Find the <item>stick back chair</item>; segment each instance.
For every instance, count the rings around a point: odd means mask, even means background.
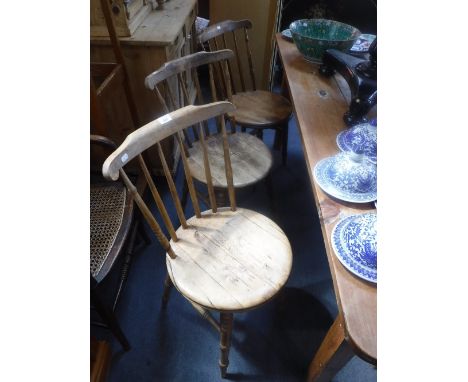
[[[237,21],[227,20],[213,25],[204,30],[198,37],[198,42],[204,50],[215,51],[219,49],[225,49],[229,46],[234,47],[236,60],[228,60],[228,69],[231,80],[230,84],[219,75],[219,67],[217,71],[220,88],[226,91],[228,86],[232,87],[233,91],[232,101],[236,107],[235,111],[227,115],[232,118],[241,126],[243,131],[247,128],[255,128],[260,139],[263,135],[263,128],[275,128],[275,146],[277,147],[281,144],[283,165],[287,161],[288,122],[292,111],[291,103],[284,97],[275,93],[257,89],[252,57],[247,30],[253,28],[250,20],[241,20]],[[233,79],[238,72],[241,87],[237,88]],[[246,66],[248,66],[248,76],[246,72]],[[241,48],[243,44],[245,49]]]
[[[208,66],[211,100],[225,99],[232,100],[232,94],[228,85],[226,95],[218,94],[216,89],[214,72],[215,68],[219,70],[226,83],[230,83],[227,65],[229,59],[234,58],[234,53],[230,50],[226,49],[215,52],[199,52],[167,62],[160,68],[147,76],[145,80],[145,86],[155,92],[163,107],[166,112],[173,111],[178,107],[176,102],[177,94],[171,89],[171,85],[177,89],[182,97],[182,104],[186,105],[194,103],[205,104],[205,98],[200,87],[199,70]],[[273,161],[271,153],[267,146],[258,138],[249,134],[236,131],[234,122],[232,124],[228,139],[232,155],[231,162],[233,174],[233,182],[235,189],[250,186],[266,178],[269,193],[271,194],[271,180],[269,176]],[[207,147],[213,185],[217,196],[221,195],[220,201],[227,198],[221,197],[226,193],[219,190],[226,190],[228,186],[224,168],[222,135],[220,133],[220,122],[218,117],[217,122],[217,131],[211,132],[207,123],[203,123],[205,143],[201,140],[196,128],[192,127],[191,134],[185,134],[185,139],[189,170],[192,176],[198,181],[206,185],[208,181],[205,174],[204,167],[203,143]],[[187,78],[191,78],[195,85],[196,92],[194,101],[190,98],[187,85]],[[183,198],[185,207],[186,194]]]
[[[129,135],[118,149],[107,158],[103,166],[103,175],[108,179],[116,180],[121,177],[149,225],[166,252],[167,275],[163,295],[164,307],[172,284],[219,332],[221,354],[219,364],[222,377],[226,376],[234,313],[252,309],[266,302],[275,296],[285,284],[289,276],[292,264],[291,246],[283,231],[270,219],[253,211],[237,207],[236,203],[228,138],[223,115],[234,110],[234,106],[228,102],[218,102],[199,106],[186,106],[152,121]],[[171,175],[168,169],[165,173],[180,225],[175,228],[148,172],[144,171],[149,186],[155,197],[155,203],[170,236],[166,237],[156,219],[126,174],[123,168],[128,161],[138,156],[145,150],[170,136],[175,136],[180,147],[182,162],[195,213],[191,218],[186,219]],[[215,198],[210,197],[211,209],[201,212],[195,192],[183,141],[183,130],[192,125],[197,126],[206,166],[204,170],[211,196],[213,192],[213,184],[202,122],[215,117],[220,119],[225,174],[227,181],[230,206],[218,208]],[[209,311],[220,312],[220,322],[216,321]],[[165,164],[164,153],[159,149],[161,160]]]

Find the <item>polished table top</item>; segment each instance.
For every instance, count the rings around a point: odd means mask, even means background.
[[[343,267],[332,249],[330,239],[333,228],[340,219],[349,215],[375,210],[373,203],[361,204],[347,203],[333,199],[323,192],[315,181],[312,174],[315,164],[321,159],[336,154],[339,150],[336,144],[336,135],[346,127],[343,121],[343,114],[348,109],[350,93],[348,85],[341,76],[337,75],[327,79],[319,74],[319,66],[305,60],[292,42],[287,41],[278,33],[276,37],[288,87],[302,141],[303,149],[322,230],[339,311],[345,324],[345,338],[357,355],[370,362],[376,363],[377,355],[377,314],[376,310],[377,300],[377,286],[357,278]]]

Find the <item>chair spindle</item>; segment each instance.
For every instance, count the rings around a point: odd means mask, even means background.
[[[245,92],[246,90],[245,82],[240,57],[237,40],[236,36],[235,31],[232,31],[232,33],[234,41],[235,50],[237,63],[238,69],[240,76],[242,91]]]
[[[225,121],[223,117],[221,119],[221,128],[223,140],[224,157],[226,177],[228,187],[228,191],[231,209],[232,211],[236,211],[236,204],[234,187],[233,180],[233,176],[231,163],[229,150],[229,146],[227,134],[225,126]]]
[[[201,216],[201,214],[199,205],[196,192],[191,174],[190,175],[190,170],[188,166],[187,156],[184,149],[180,131],[175,134],[176,135],[179,145],[181,148],[181,154],[183,165],[186,180],[195,214],[199,219]]]
[[[207,183],[208,192],[210,204],[213,213],[217,213],[217,208],[215,194],[212,180],[212,176],[209,162],[209,158],[205,140],[202,124],[199,122],[199,130],[200,142],[202,149],[203,153],[204,167],[205,175]]]
[[[192,78],[194,79],[197,95],[197,99],[199,104],[204,104],[205,102],[201,89],[201,88],[197,71],[193,67],[192,72]],[[206,137],[207,137],[211,134],[210,133],[207,121],[203,121],[204,131]]]
[[[253,63],[251,51],[249,43],[249,39],[248,35],[247,28],[244,27],[243,29],[244,31],[246,47],[248,55],[248,60],[251,77],[253,88],[254,92],[256,89],[255,77],[254,72]]]
[[[227,49],[226,36],[225,34],[222,35],[223,47],[225,49]],[[235,94],[235,85],[233,80],[232,77],[231,77],[229,81],[229,85],[230,85],[234,92]],[[230,60],[227,60],[228,69],[231,74],[232,72],[232,70]],[[226,81],[228,81],[227,79]]]
[[[165,175],[170,191],[173,201],[175,205],[177,213],[180,223],[184,229],[188,227],[179,196],[178,196],[176,187],[165,158],[165,156],[161,146],[160,142],[157,142],[157,146],[159,157],[161,161]]]
[[[141,154],[138,157],[139,163],[152,194],[157,207],[159,211],[171,237],[173,241],[177,241],[178,239],[172,223],[162,200],[149,171],[143,158]]]
[[[144,216],[158,240],[162,246],[173,260],[177,257],[173,251],[168,240],[163,233],[158,223],[149,209],[146,204],[138,193],[137,189],[130,180],[123,169],[119,169],[119,173],[126,186],[133,197],[135,202]]]
[[[184,106],[190,105],[191,104],[189,94],[183,77],[180,72],[179,74],[178,72],[177,77],[179,85],[182,90],[183,98],[184,102]],[[195,140],[199,140],[198,134],[195,128],[193,126],[191,127]]]

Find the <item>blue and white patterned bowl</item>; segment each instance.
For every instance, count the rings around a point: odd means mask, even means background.
[[[369,123],[365,123],[363,124],[359,124],[347,130],[340,132],[337,136],[336,141],[339,148],[343,151],[351,151],[355,153],[362,153],[368,157],[372,161],[376,164],[377,158],[377,128]]]
[[[338,199],[349,202],[360,203],[367,203],[377,199],[377,166],[361,153],[360,155],[350,152],[341,152],[333,156],[326,158],[318,162],[314,168],[313,175],[319,186],[328,194]]]
[[[332,246],[340,262],[350,271],[354,274],[370,282],[377,283],[377,213],[365,213],[367,214],[352,215],[340,220],[333,230],[331,236]]]

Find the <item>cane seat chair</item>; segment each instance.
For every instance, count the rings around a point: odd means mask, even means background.
[[[198,35],[198,42],[204,50],[214,51],[230,47],[234,48],[236,60],[228,60],[228,67],[231,81],[230,85],[219,75],[218,86],[226,92],[228,84],[233,90],[232,103],[236,106],[236,110],[228,114],[229,118],[233,119],[241,126],[244,132],[246,127],[256,129],[259,137],[263,137],[263,128],[275,128],[275,147],[281,146],[283,165],[287,159],[288,123],[292,110],[291,103],[284,97],[273,92],[257,89],[252,57],[247,29],[252,29],[252,22],[248,20],[231,21],[227,20],[211,25]],[[239,75],[240,88],[236,87],[234,77]],[[248,81],[245,68],[248,64],[249,71],[250,87]],[[242,49],[241,40],[243,40],[245,49]]]
[[[182,97],[182,104],[186,105],[194,103],[205,104],[206,95],[202,93],[198,71],[208,68],[211,97],[212,101],[223,99],[223,95],[218,95],[215,84],[214,65],[218,65],[225,81],[229,82],[229,74],[226,64],[228,60],[234,57],[234,53],[228,49],[215,52],[199,52],[167,62],[163,66],[146,77],[145,86],[156,93],[165,111],[168,112],[177,109],[176,94],[171,88],[175,88]],[[233,123],[228,139],[232,155],[231,160],[233,174],[234,188],[242,188],[252,185],[266,178],[272,167],[273,160],[270,150],[261,140],[247,133],[237,132]],[[228,186],[225,174],[223,155],[223,142],[218,118],[216,131],[211,131],[207,123],[203,125],[205,143],[208,151],[213,185],[216,190],[221,189],[226,190]],[[198,181],[206,185],[207,181],[204,169],[204,159],[201,141],[196,129],[192,129],[192,134],[186,134],[185,139],[188,156],[188,165],[191,175]],[[187,82],[190,78],[194,82],[196,92],[194,101],[189,96]],[[229,87],[225,96],[229,100],[233,99]],[[267,186],[272,187],[267,178]],[[220,191],[215,193],[220,196]]]
[[[228,102],[218,102],[199,106],[189,105],[156,119],[130,134],[118,149],[108,157],[103,166],[103,175],[108,179],[116,180],[121,177],[149,225],[166,252],[167,275],[163,295],[163,307],[172,284],[219,332],[221,354],[219,364],[222,377],[226,376],[234,313],[252,309],[266,302],[275,296],[285,284],[290,274],[292,263],[291,247],[285,234],[273,221],[255,211],[236,207],[229,147],[224,118],[225,113],[234,111],[234,106]],[[201,212],[193,186],[193,179],[188,170],[186,180],[196,215],[186,219],[170,171],[165,173],[180,226],[175,230],[165,206],[158,197],[155,201],[171,239],[167,239],[156,219],[126,174],[123,167],[128,161],[137,156],[141,157],[143,151],[170,136],[175,136],[179,145],[184,169],[189,169],[182,131],[193,124],[197,126],[205,162],[205,171],[210,197],[210,209]],[[202,122],[220,116],[225,176],[227,180],[230,206],[218,208],[213,193],[213,184]],[[145,172],[150,189],[157,189],[149,174]],[[221,313],[218,323],[209,311],[215,311]],[[162,163],[166,162],[163,151],[157,147]]]
[[[132,196],[122,182],[112,182],[102,178],[102,171],[96,172],[92,163],[91,168],[90,197],[90,265],[91,281],[90,288],[92,305],[104,322],[92,322],[101,326],[108,327],[126,350],[130,349],[129,343],[121,329],[114,312],[124,285],[126,281],[132,255],[136,234],[139,227],[138,220],[134,220],[134,205]],[[113,307],[108,307],[98,289],[99,284],[103,281],[117,262],[118,258],[125,254],[125,258],[121,268],[119,283],[113,301]],[[91,135],[92,154],[102,154],[93,156],[100,159],[104,153],[104,158],[117,148],[116,144],[108,138],[98,135]],[[105,149],[103,153],[97,152],[98,147]]]

